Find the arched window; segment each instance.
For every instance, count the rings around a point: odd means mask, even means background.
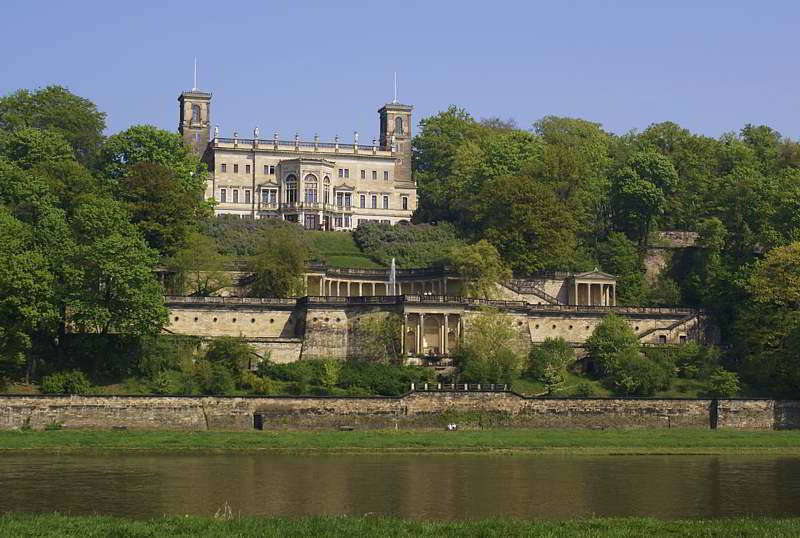
[[[400,135],[400,136],[404,135],[404,130],[403,119],[400,117],[396,117],[395,122],[395,135]]]
[[[290,204],[298,202],[297,180],[296,176],[290,174],[287,176],[285,181],[286,185],[286,202]]]
[[[200,116],[200,106],[195,104],[191,106],[192,114],[192,120],[191,118],[192,123],[198,123],[201,121]]]
[[[331,204],[330,191],[330,179],[328,176],[324,176],[323,187],[324,204]]]
[[[304,179],[305,201],[307,203],[317,203],[318,184],[316,176],[312,174],[308,174]]]

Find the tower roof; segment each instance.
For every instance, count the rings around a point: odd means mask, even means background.
[[[380,113],[384,111],[398,111],[409,112],[413,109],[412,105],[397,103],[391,102],[393,103],[387,103],[381,107],[378,111]]]

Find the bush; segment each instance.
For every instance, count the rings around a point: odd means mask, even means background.
[[[719,368],[720,360],[720,354],[719,349],[713,346],[704,346],[695,342],[689,342],[677,349],[675,356],[675,361],[679,376],[684,378],[695,379],[702,379],[707,378],[715,371]]]
[[[532,379],[543,381],[550,371],[555,370],[564,374],[568,365],[575,360],[575,354],[573,348],[562,338],[546,338],[542,344],[533,347],[529,352],[527,373]]]
[[[584,381],[577,384],[572,394],[576,397],[590,397],[594,395],[594,387],[588,382]]]
[[[727,371],[721,368],[718,368],[710,374],[707,384],[707,390],[709,395],[715,397],[731,397],[736,395],[740,390],[739,379],[737,374],[733,372]]]
[[[634,352],[638,354],[639,343],[636,335],[628,323],[620,317],[614,314],[610,314],[596,326],[592,334],[586,341],[586,347],[599,375],[604,376],[613,375],[619,366],[618,360],[623,351],[630,357]]]
[[[85,394],[89,392],[91,388],[91,384],[86,375],[80,371],[75,370],[69,371],[58,372],[44,377],[41,384],[41,392],[48,394]]]
[[[242,371],[249,368],[251,362],[256,358],[251,347],[242,338],[228,337],[220,337],[213,340],[206,351],[205,355],[205,359],[211,363],[221,365],[231,373],[235,379],[239,378]]]
[[[451,224],[442,222],[438,225],[423,224],[404,226],[394,226],[377,223],[360,223],[353,235],[355,241],[365,254],[387,266],[391,264],[391,259],[395,257],[397,268],[415,268],[428,267],[442,262],[446,253],[453,247],[463,245],[463,241],[458,238],[456,230]]]
[[[659,363],[645,357],[636,349],[629,348],[617,354],[615,358],[615,369],[608,379],[613,389],[621,395],[636,396],[651,396],[660,390],[667,390],[671,384],[672,372],[668,364]]]
[[[202,394],[213,395],[217,395],[232,394],[235,390],[235,385],[233,373],[223,364],[219,363],[214,363],[206,359],[201,359],[195,363],[193,371],[193,377],[197,388]]]

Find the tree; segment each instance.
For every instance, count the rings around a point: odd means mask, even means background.
[[[0,130],[12,132],[29,128],[53,131],[57,133],[70,144],[77,159],[85,166],[91,164],[103,140],[106,114],[98,111],[94,103],[71,93],[65,88],[58,86],[50,86],[34,91],[20,90],[10,95],[0,98]]]
[[[213,239],[199,232],[190,232],[185,242],[184,247],[166,262],[168,268],[175,273],[174,285],[177,293],[196,296],[210,296],[222,289],[231,285],[231,278],[226,269],[230,261],[229,257],[219,253],[216,243]]]
[[[240,379],[242,371],[249,369],[250,364],[255,357],[253,350],[243,339],[232,337],[220,337],[212,340],[207,349],[204,358],[214,365],[221,365],[233,375],[235,379]]]
[[[562,384],[566,378],[567,366],[575,360],[575,353],[571,346],[562,338],[546,338],[541,344],[533,347],[530,351],[528,357],[528,372],[534,379],[544,382],[548,393],[552,393],[555,387]]]
[[[99,168],[102,176],[113,182],[118,182],[129,173],[131,168],[138,163],[147,162],[157,164],[170,170],[175,180],[188,193],[204,192],[206,178],[205,167],[193,153],[190,147],[184,144],[183,140],[179,134],[165,131],[149,125],[137,125],[108,138],[101,150]]]
[[[69,323],[79,330],[100,333],[154,334],[159,332],[167,320],[167,310],[163,303],[163,292],[153,272],[159,257],[146,244],[135,228],[127,219],[127,214],[117,202],[109,199],[95,198],[84,202],[77,209],[72,223],[77,245],[70,261],[67,310]]]
[[[662,364],[645,357],[637,348],[627,347],[618,352],[615,357],[615,367],[608,380],[615,391],[622,395],[639,396],[653,396],[658,390],[665,390],[669,388],[672,376],[671,367],[667,364]]]
[[[310,250],[302,235],[302,230],[290,226],[276,228],[270,235],[262,237],[256,254],[250,258],[247,264],[248,271],[252,273],[252,279],[249,292],[252,297],[288,297],[299,296],[305,294],[304,273]]]
[[[639,344],[638,338],[628,323],[622,318],[612,313],[606,316],[595,328],[592,334],[586,341],[586,348],[598,371],[601,376],[612,375],[619,367],[621,353],[631,350],[638,352]]]
[[[523,347],[520,336],[515,330],[512,324],[513,319],[509,315],[487,310],[470,318],[465,330],[464,343],[456,350],[455,357],[459,365],[461,380],[465,382],[482,383],[511,383],[514,378],[518,376],[523,366]]]
[[[503,283],[511,279],[511,272],[503,262],[494,246],[486,240],[481,240],[474,244],[454,247],[450,250],[447,263],[463,281],[463,293],[469,297],[480,297],[486,299],[495,298],[497,284]]]
[[[743,305],[734,325],[734,350],[742,365],[741,369],[750,380],[779,394],[795,394],[800,388],[800,293],[797,288],[800,277],[800,241],[775,249],[766,254],[764,259],[756,263],[748,280],[748,299]]]
[[[195,226],[197,218],[204,215],[208,205],[202,200],[202,189],[189,190],[177,180],[174,172],[164,166],[150,162],[139,162],[130,166],[126,174],[119,179],[115,189],[115,195],[118,200],[122,201],[132,220],[141,231],[149,245],[165,256],[173,255],[185,242],[189,233]]]
[[[59,132],[32,128],[25,128],[12,132],[0,132],[0,153],[21,168],[27,170],[40,165],[75,161],[74,151],[65,138]]]
[[[597,247],[597,257],[603,270],[616,275],[618,287],[617,296],[618,305],[634,305],[641,304],[645,291],[645,267],[638,246],[621,232],[611,232],[606,240],[599,243]]]
[[[58,316],[55,298],[55,278],[51,271],[45,254],[37,249],[33,240],[33,228],[15,219],[0,205],[0,378],[7,371],[16,369],[27,362],[29,373],[31,369],[30,356],[33,335],[37,332],[54,326]]]
[[[351,330],[353,342],[356,342],[354,353],[363,359],[373,361],[397,360],[401,355],[402,319],[398,314],[378,312],[362,316],[354,323]]]
[[[571,269],[580,264],[580,256],[576,235],[576,221],[566,205],[559,200],[551,188],[528,177],[518,176],[501,176],[485,183],[481,195],[473,208],[483,238],[493,244],[507,264],[515,271],[527,274],[545,269]]]
[[[722,368],[718,368],[711,373],[707,385],[707,390],[710,396],[723,398],[735,396],[740,390],[739,380],[737,374],[726,370]]]
[[[611,188],[611,202],[618,228],[640,243],[645,245],[654,218],[665,210],[666,202],[666,195],[672,192],[677,183],[677,173],[669,159],[653,151],[634,152],[627,160],[624,166],[617,170],[612,177]]]

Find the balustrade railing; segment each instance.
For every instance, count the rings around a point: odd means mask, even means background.
[[[391,146],[376,146],[343,142],[336,143],[295,140],[258,139],[246,138],[235,138],[217,137],[212,141],[216,144],[234,144],[246,146],[253,146],[257,143],[259,147],[272,146],[309,149],[314,150],[315,148],[336,149],[337,147],[341,150],[356,149],[359,151],[372,151],[374,147],[378,151],[391,151]]]
[[[446,391],[461,392],[478,391],[501,392],[511,391],[510,384],[469,384],[423,383],[410,383],[410,390],[419,392],[432,391]]]

